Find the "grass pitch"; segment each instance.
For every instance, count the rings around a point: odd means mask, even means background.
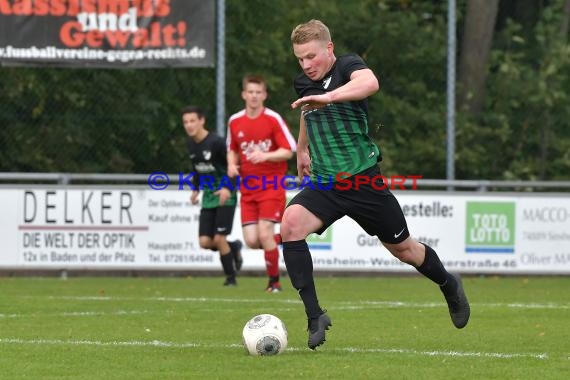
[[[306,323],[302,303],[286,278],[283,282],[284,290],[281,294],[264,294],[265,279],[258,277],[239,278],[238,288],[224,288],[222,277],[158,278],[36,278],[0,278],[0,378],[5,379],[259,379],[378,379],[565,379],[570,378],[570,277],[464,277],[464,285],[472,307],[471,321],[463,331],[454,328],[439,290],[426,279],[419,277],[316,277],[322,307],[328,308],[333,323],[325,344],[313,352],[306,347]],[[254,357],[246,355],[241,342],[241,331],[246,321],[259,312],[275,314],[285,322],[289,332],[289,347],[282,355],[271,357]]]

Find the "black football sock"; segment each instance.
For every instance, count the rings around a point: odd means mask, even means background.
[[[435,251],[429,246],[423,243],[422,243],[425,247],[425,257],[424,261],[420,266],[416,268],[419,272],[440,286],[443,293],[447,295],[455,293],[457,286],[457,282],[455,279],[444,267]]]
[[[238,245],[237,241],[231,241],[233,242],[228,242],[228,244],[230,247],[231,252],[234,257],[237,253],[237,249]]]
[[[306,313],[309,318],[315,318],[322,314],[323,312],[319,305],[316,292],[313,275],[313,267],[312,258],[307,244],[305,240],[283,242],[283,255],[289,277],[294,288],[298,290],[300,296],[304,304]]]
[[[220,255],[220,258],[224,272],[228,278],[235,278],[235,271],[233,253],[232,255],[231,251],[224,255]]]

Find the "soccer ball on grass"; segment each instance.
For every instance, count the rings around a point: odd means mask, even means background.
[[[288,341],[287,330],[283,322],[276,316],[269,314],[261,314],[253,317],[244,325],[242,336],[245,350],[251,355],[256,355],[267,356],[280,354],[286,349]]]

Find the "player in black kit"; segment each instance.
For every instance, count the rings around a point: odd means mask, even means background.
[[[233,221],[237,200],[236,188],[226,177],[227,170],[226,147],[225,139],[205,129],[206,117],[201,107],[191,105],[183,108],[181,113],[184,128],[188,136],[187,145],[194,172],[192,179],[194,188],[190,198],[192,204],[198,204],[198,195],[202,190],[202,205],[199,222],[199,243],[201,248],[208,249],[219,252],[222,265],[226,278],[224,286],[236,286],[236,271],[240,269],[243,262],[241,252],[242,243],[238,240],[231,242],[227,242],[227,237],[232,231]]]
[[[447,272],[438,255],[429,245],[419,242],[410,235],[404,215],[396,198],[388,189],[378,190],[383,185],[382,180],[372,183],[380,172],[378,166],[380,151],[368,135],[367,98],[378,91],[379,83],[374,73],[359,56],[352,54],[336,57],[329,29],[318,19],[296,26],[291,35],[294,54],[303,72],[295,78],[294,85],[299,98],[292,103],[292,108],[301,108],[300,127],[297,149],[297,166],[299,177],[310,175],[314,178],[336,178],[337,173],[351,173],[345,182],[355,184],[356,178],[367,178],[369,183],[365,186],[343,189],[335,187],[329,190],[305,188],[290,201],[284,214],[280,230],[283,241],[283,256],[292,285],[297,289],[305,307],[308,323],[308,347],[314,349],[325,342],[325,333],[332,324],[330,317],[319,305],[313,273],[312,257],[306,239],[310,233],[322,233],[335,221],[345,216],[352,218],[371,236],[376,236],[390,253],[401,261],[411,265],[420,273],[438,285],[446,300],[452,322],[456,328],[465,328],[470,316],[470,307],[459,277]]]

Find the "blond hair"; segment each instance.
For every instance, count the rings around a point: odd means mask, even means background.
[[[291,34],[291,40],[292,44],[304,44],[314,40],[321,41],[326,43],[331,42],[331,37],[329,29],[324,23],[319,20],[313,19],[305,23],[297,25],[294,29]]]

